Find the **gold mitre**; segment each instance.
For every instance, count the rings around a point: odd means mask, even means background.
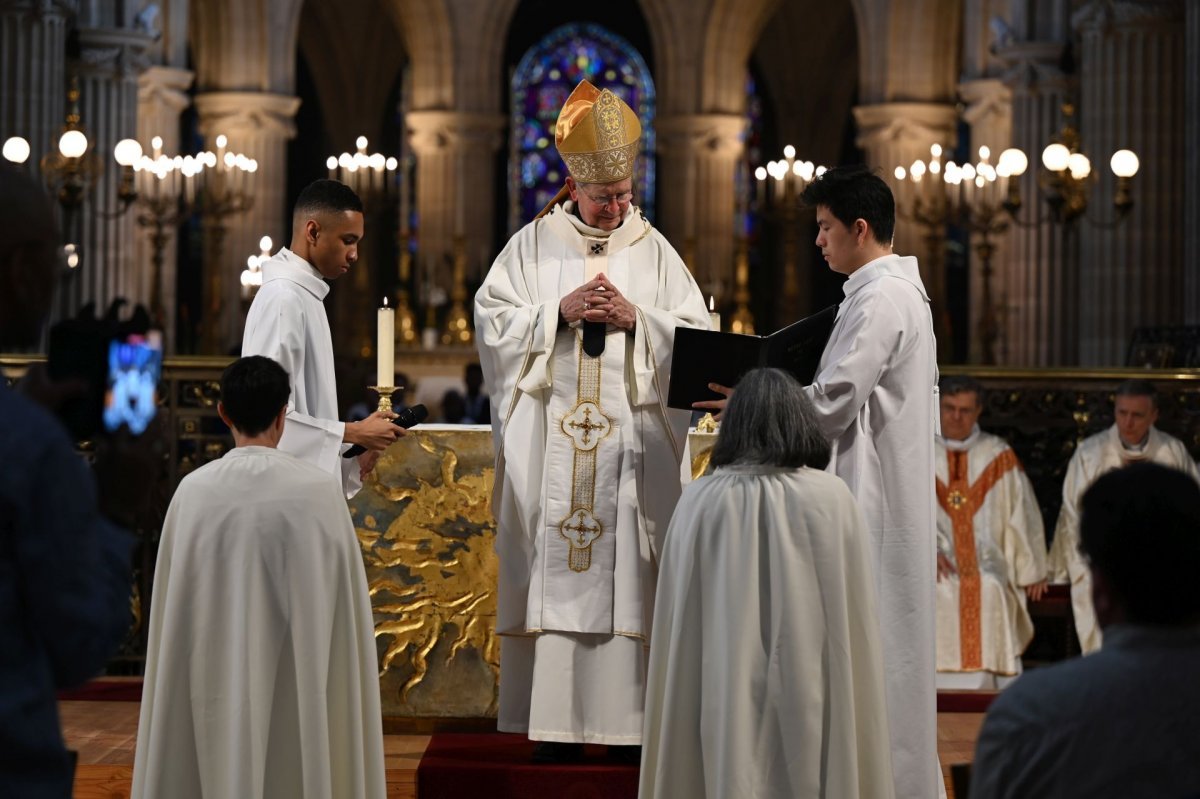
[[[606,184],[632,177],[640,143],[641,127],[636,114],[625,102],[608,89],[598,90],[585,79],[574,90],[565,103],[556,123],[555,144],[570,173],[578,182]]]

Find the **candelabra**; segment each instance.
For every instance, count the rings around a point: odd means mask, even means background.
[[[263,278],[261,268],[263,263],[270,259],[273,242],[270,237],[264,235],[259,242],[259,253],[248,256],[246,269],[241,273],[240,281],[243,301],[250,301],[261,286]]]
[[[448,312],[442,338],[443,345],[456,346],[470,346],[473,342],[473,333],[469,317],[466,311],[465,302],[467,294],[465,280],[466,265],[465,236],[455,236],[452,278],[452,285],[450,294],[451,306]]]
[[[792,317],[798,316],[800,303],[800,283],[798,269],[799,235],[798,225],[800,196],[809,183],[827,170],[824,166],[816,166],[812,161],[796,160],[796,150],[791,144],[784,148],[784,157],[756,168],[755,175],[757,182],[757,204],[763,216],[774,216],[781,221],[783,236],[783,295],[785,316]]]
[[[1042,169],[1037,176],[1037,183],[1047,203],[1049,214],[1045,219],[1022,220],[1017,216],[1022,204],[1018,179],[1028,168],[1028,156],[1016,147],[1002,152],[996,169],[1002,178],[1014,178],[1007,181],[1008,189],[1003,206],[1014,221],[1023,226],[1032,226],[1047,221],[1069,226],[1088,214],[1090,188],[1097,179],[1090,160],[1083,152],[1080,134],[1073,125],[1074,107],[1069,102],[1062,105],[1063,126],[1041,153]],[[1110,220],[1087,218],[1096,227],[1113,227],[1124,219],[1133,206],[1131,192],[1132,180],[1139,168],[1139,159],[1133,151],[1121,148],[1110,157],[1110,168],[1117,180],[1113,203],[1116,216]]]
[[[992,292],[994,238],[1008,232],[1010,219],[1004,205],[1010,183],[1008,172],[990,164],[990,148],[979,147],[977,163],[959,165],[952,161],[942,163],[942,146],[933,144],[929,162],[917,160],[907,169],[897,166],[893,172],[897,182],[897,214],[922,226],[932,262],[930,271],[937,281],[942,278],[945,231],[948,224],[966,231],[981,265],[980,301],[982,305],[978,328],[984,364],[996,364],[996,342],[999,335],[998,315]]]

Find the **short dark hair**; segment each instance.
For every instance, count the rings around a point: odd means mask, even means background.
[[[814,408],[797,380],[786,372],[773,368],[758,368],[750,371],[741,379],[725,411],[711,461],[714,466],[741,464],[796,468],[806,466],[821,469],[828,464],[831,454],[830,444],[821,433]]]
[[[341,213],[346,211],[363,212],[363,205],[361,199],[349,186],[336,180],[328,179],[319,179],[310,184],[302,190],[294,206],[294,216],[305,216],[323,213]]]
[[[802,201],[810,207],[827,206],[835,218],[850,228],[859,217],[866,221],[878,243],[886,245],[892,242],[895,225],[895,201],[891,190],[886,183],[876,172],[865,166],[839,166],[826,171],[806,187],[801,196]]]
[[[1090,562],[1092,569],[1105,575],[1131,621],[1149,624],[1178,625],[1200,620],[1200,595],[1192,582],[1200,568],[1200,485],[1186,473],[1152,462],[1141,462],[1103,474],[1084,494],[1081,503],[1080,548]]]
[[[1145,396],[1150,398],[1153,406],[1157,409],[1158,403],[1158,393],[1156,388],[1150,381],[1138,378],[1124,380],[1117,388],[1113,397],[1130,396]]]
[[[974,393],[978,404],[982,406],[984,395],[984,387],[977,379],[967,375],[950,375],[941,377],[939,383],[940,394],[946,396],[953,396],[964,393]]]
[[[221,402],[227,416],[237,430],[245,436],[255,436],[265,431],[288,401],[291,392],[289,375],[283,367],[273,360],[263,356],[253,355],[237,359],[225,369],[221,378]]]

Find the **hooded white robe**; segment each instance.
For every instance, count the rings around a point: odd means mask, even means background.
[[[351,445],[344,443],[345,423],[338,421],[336,382],[331,334],[323,301],[330,288],[315,267],[286,248],[282,249],[262,265],[263,284],[257,293],[248,312],[242,347],[242,356],[261,355],[276,361],[288,372],[292,388],[284,432],[278,447],[335,475],[341,482],[346,499],[352,498],[361,487],[357,458],[342,459],[341,453]]]
[[[497,462],[492,510],[497,520],[499,567],[497,631],[502,634],[499,728],[544,740],[637,744],[641,735],[644,672],[653,606],[657,552],[680,492],[679,467],[689,413],[665,408],[675,326],[708,327],[708,315],[699,289],[674,250],[634,207],[612,234],[585,225],[568,207],[561,206],[517,232],[497,258],[475,298],[475,320],[485,384],[490,388]],[[604,353],[596,360],[582,353],[579,328],[558,325],[560,299],[602,270],[637,309],[633,333],[609,326]]]
[[[896,796],[925,799],[944,791],[936,753],[934,442],[938,416],[936,348],[928,299],[914,257],[887,255],[863,265],[849,277],[831,336],[820,361],[814,385],[807,387],[825,435],[834,447],[830,469],[845,481],[864,513],[877,580]]]
[[[1113,426],[1089,437],[1079,444],[1068,465],[1063,488],[1063,500],[1050,553],[1050,576],[1054,582],[1069,582],[1075,625],[1083,654],[1100,649],[1102,636],[1096,618],[1091,596],[1091,573],[1079,549],[1080,503],[1083,495],[1095,480],[1107,472],[1136,461],[1150,461],[1183,471],[1200,482],[1200,474],[1184,443],[1152,426],[1144,446],[1133,448],[1123,446],[1117,426]]]
[[[246,799],[382,799],[386,795],[379,688],[373,621],[361,551],[344,499],[329,474],[288,454],[266,447],[241,447],[187,475],[175,493],[164,524],[154,580],[147,656],[131,797],[135,799],[197,799],[215,797]]]
[[[1020,656],[1035,632],[1027,608],[1024,587],[1046,579],[1046,551],[1043,522],[1032,485],[1008,443],[1000,437],[983,432],[976,426],[969,438],[959,441],[937,438],[938,550],[957,568],[957,573],[937,582],[937,663],[939,688],[979,689],[1003,687],[994,677],[1012,677],[1021,672]],[[951,457],[963,459],[962,474],[950,475]]]
[[[894,797],[874,573],[868,554],[868,533],[851,493],[840,479],[824,471],[753,466],[722,467],[685,488],[667,534],[661,560],[648,681],[640,799],[790,799]]]

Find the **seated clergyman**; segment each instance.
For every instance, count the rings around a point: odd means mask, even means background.
[[[1011,447],[1003,438],[981,431],[978,422],[983,409],[983,387],[971,377],[944,377],[940,384],[941,435],[937,437],[936,467],[938,555],[937,616],[937,663],[939,688],[992,689],[1003,686],[1021,671],[1020,656],[1033,636],[1033,624],[1026,607],[1026,595],[1037,600],[1045,589],[1046,553],[1043,523],[1033,487]]]

